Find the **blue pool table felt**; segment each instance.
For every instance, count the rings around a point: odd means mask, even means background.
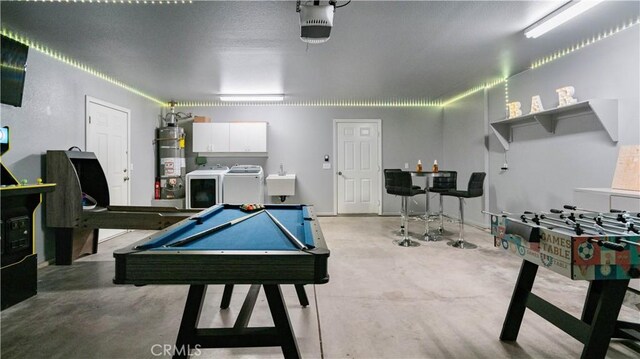
[[[178,225],[159,235],[144,244],[143,247],[149,250],[173,251],[180,250],[286,250],[295,251],[299,250],[286,236],[267,214],[263,212],[246,220],[181,246],[173,247],[165,247],[165,246],[197,233],[204,231],[216,226],[247,215],[253,212],[245,212],[234,207],[226,208],[220,204],[198,214],[203,223],[198,225],[195,219],[186,219]],[[281,208],[266,207],[268,211],[299,240],[309,248],[313,248],[314,244],[310,220],[306,206],[285,206]]]

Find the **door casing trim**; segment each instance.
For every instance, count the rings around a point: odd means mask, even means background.
[[[378,136],[377,140],[378,150],[378,158],[377,162],[378,170],[378,187],[376,190],[378,193],[378,215],[382,215],[382,201],[383,195],[382,190],[383,186],[382,169],[382,119],[333,119],[333,161],[334,165],[333,172],[333,215],[338,215],[338,203],[337,174],[338,170],[337,165],[337,131],[338,123],[376,123],[378,128]]]

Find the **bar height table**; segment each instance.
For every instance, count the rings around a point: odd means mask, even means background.
[[[409,171],[412,176],[419,177],[426,177],[425,182],[426,199],[425,206],[425,231],[423,240],[428,241],[434,241],[438,240],[438,234],[434,234],[430,232],[429,221],[429,190],[428,190],[431,186],[431,179],[435,177],[449,177],[451,174],[447,171]]]

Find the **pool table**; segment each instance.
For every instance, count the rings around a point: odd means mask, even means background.
[[[114,253],[116,265],[114,283],[139,285],[160,284],[190,284],[173,358],[184,358],[197,345],[201,348],[281,346],[284,356],[294,358],[300,356],[280,288],[280,284],[294,284],[300,287],[305,284],[325,284],[329,279],[327,264],[330,252],[325,242],[312,206],[300,205],[265,205],[265,210],[237,223],[229,223],[253,213],[242,211],[238,205],[224,204],[211,207]],[[251,287],[233,328],[196,328],[208,284],[223,284],[228,286],[249,283]],[[260,287],[264,288],[275,327],[247,327]]]

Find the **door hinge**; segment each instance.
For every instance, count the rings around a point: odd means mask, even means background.
[[[89,124],[91,124],[91,116],[89,116]]]

